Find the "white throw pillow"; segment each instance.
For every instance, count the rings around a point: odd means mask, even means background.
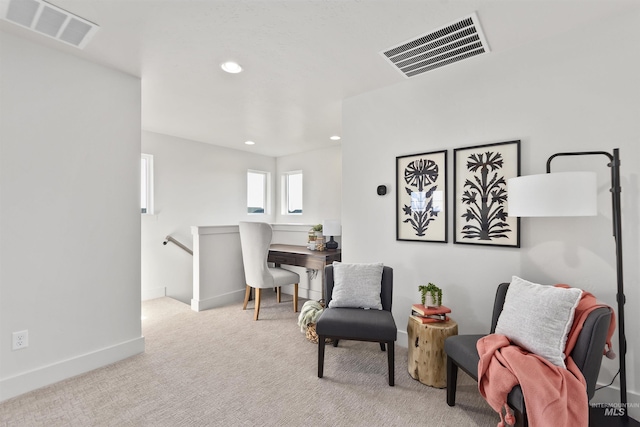
[[[505,335],[515,344],[546,359],[555,365],[566,368],[564,352],[568,335],[573,323],[575,310],[582,296],[582,290],[575,288],[562,288],[531,283],[514,275],[506,294],[504,305],[496,326],[495,333]]]
[[[334,262],[333,264],[334,286],[332,294],[332,298],[329,304],[330,308],[342,307],[359,308],[382,309],[380,293],[383,267],[383,263],[370,263],[350,264],[346,263]]]

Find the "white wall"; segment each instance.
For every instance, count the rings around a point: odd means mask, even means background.
[[[318,224],[328,219],[335,219],[341,221],[342,215],[342,148],[340,143],[327,142],[331,145],[326,148],[277,158],[277,176],[278,189],[276,211],[276,223],[281,226],[274,226],[273,243],[305,245],[307,241],[307,236],[304,231],[310,229],[310,224]],[[280,210],[283,197],[281,189],[282,174],[297,170],[303,170],[303,213],[299,215],[283,215]],[[322,279],[322,272],[316,272],[300,267],[284,266],[300,275],[299,294],[301,298],[316,299],[321,299],[323,290]],[[342,250],[342,236],[335,236],[335,240]],[[292,293],[292,287],[283,287],[283,292]]]
[[[622,161],[624,255],[627,303],[628,377],[631,402],[638,402],[640,340],[634,326],[640,324],[640,296],[639,203],[640,79],[640,56],[638,52],[640,16],[638,12],[514,51],[491,54],[428,73],[397,85],[346,100],[343,106],[343,260],[353,262],[381,261],[395,268],[394,314],[400,331],[399,343],[406,346],[406,324],[411,304],[419,299],[418,285],[431,281],[444,287],[444,303],[450,306],[463,334],[488,332],[496,285],[516,275],[545,284],[561,282],[584,288],[615,308],[615,259],[610,220],[609,178],[606,158],[555,160],[553,170],[568,170],[578,163],[590,170],[598,170],[600,197],[598,218],[522,219],[521,249],[452,244],[453,148],[520,139],[522,143],[522,174],[544,173],[547,156],[560,151],[621,149]],[[449,149],[449,243],[404,242],[395,240],[396,203],[395,157],[444,149]],[[608,382],[617,371],[618,361],[604,360],[599,382]],[[619,402],[617,392],[610,389],[598,392],[595,398]],[[376,196],[376,185],[386,184],[393,190],[386,196]]]
[[[342,211],[342,162],[341,145],[337,143],[330,143],[334,145],[327,148],[277,158],[277,184],[280,189],[282,173],[299,170],[303,170],[303,213],[299,215],[282,215],[281,210],[282,193],[278,191],[276,210],[276,223],[294,223],[317,224],[326,219],[340,219]]]
[[[144,350],[140,316],[140,250],[139,187],[140,119],[140,80],[76,58],[11,35],[0,32],[1,49],[0,116],[0,344],[0,401],[7,398],[116,361]],[[11,350],[12,331],[29,331],[29,347],[16,351]]]
[[[247,185],[246,176],[248,168],[272,173],[272,188],[275,182],[276,158],[265,156],[145,131],[142,135],[142,152],[154,155],[155,215],[142,215],[142,283],[143,297],[150,298],[165,294],[189,304],[192,298],[193,274],[193,257],[170,242],[164,247],[162,243],[168,234],[192,249],[191,226],[234,225],[243,220],[273,222],[274,215],[247,215]]]
[[[168,295],[189,304],[193,296],[193,257],[173,244],[161,245],[166,236],[171,235],[193,250],[191,226],[210,226],[237,225],[239,221],[251,221],[305,223],[318,223],[325,219],[340,218],[341,206],[341,151],[339,145],[307,153],[275,158],[145,131],[142,135],[142,152],[154,155],[155,215],[142,215],[142,299]],[[246,213],[246,175],[248,168],[271,173],[272,206],[270,214],[250,215]],[[280,215],[279,207],[281,174],[292,170],[302,170],[304,190],[303,215],[291,216]],[[298,244],[304,245],[307,241],[301,240]]]

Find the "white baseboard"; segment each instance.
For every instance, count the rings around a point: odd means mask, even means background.
[[[191,309],[197,312],[234,303],[244,300],[245,290],[243,287],[243,289],[234,291],[224,294],[218,295],[213,297],[200,300],[192,299],[191,302]]]
[[[305,298],[309,300],[312,300],[316,301],[322,299],[322,292],[309,289],[299,289],[299,297],[301,298]]]
[[[406,348],[408,348],[408,336],[406,331],[401,331],[399,330],[397,334],[397,339],[396,344],[401,347]]]
[[[144,301],[162,297],[166,296],[166,287],[159,287],[161,288],[146,289],[142,289],[141,294],[141,300]]]
[[[144,352],[145,346],[145,337],[141,337],[93,352],[79,356],[0,380],[0,402],[49,385],[93,370]]]
[[[320,291],[299,287],[298,293],[298,297],[300,298],[319,301],[322,297],[322,292]],[[293,285],[286,285],[281,287],[282,294],[293,295]]]

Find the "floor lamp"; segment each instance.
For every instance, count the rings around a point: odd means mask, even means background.
[[[625,424],[629,420],[627,410],[626,359],[626,346],[624,306],[625,300],[623,281],[622,248],[620,167],[619,149],[615,148],[612,153],[599,151],[555,153],[547,159],[546,174],[516,177],[508,180],[508,216],[521,217],[588,216],[597,215],[597,193],[596,174],[592,172],[571,172],[551,173],[551,163],[554,158],[561,156],[605,155],[609,160],[608,166],[611,171],[611,184],[613,233],[616,249],[617,292],[619,353],[620,407],[625,409],[622,417]]]

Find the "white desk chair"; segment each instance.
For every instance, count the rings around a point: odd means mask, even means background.
[[[294,312],[298,312],[298,293],[299,275],[286,269],[268,266],[267,260],[273,232],[270,224],[258,222],[240,222],[239,227],[246,285],[245,296],[243,310],[246,310],[252,288],[255,288],[255,305],[254,320],[258,320],[262,288],[276,288],[278,304],[281,299],[281,286],[294,284],[293,302]]]

